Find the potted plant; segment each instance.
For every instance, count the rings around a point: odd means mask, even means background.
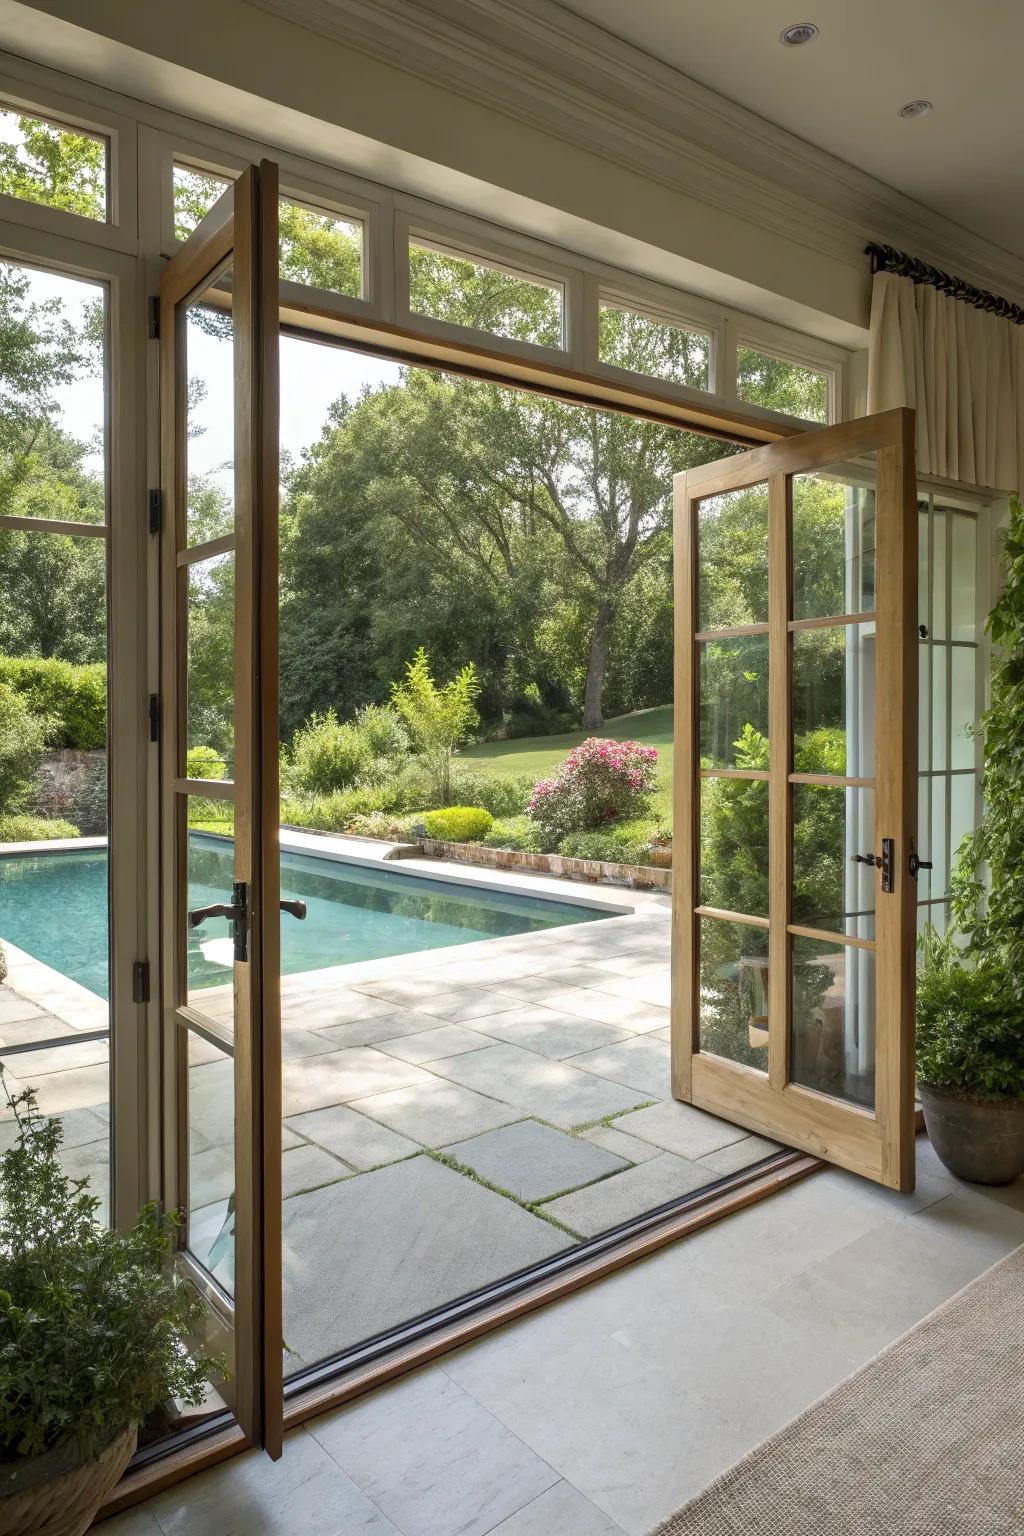
[[[930,928],[922,939],[923,962],[918,980],[917,1037],[918,1077],[927,1130],[940,1158],[957,1175],[979,1183],[1009,1183],[1024,1171],[1024,749],[1024,508],[1014,499],[1004,546],[1005,584],[987,624],[995,649],[990,705],[978,726],[984,741],[984,815],[978,829],[961,844],[951,882],[952,927],[943,939]]]
[[[659,827],[650,836],[648,846],[652,865],[664,868],[671,867],[673,846],[671,828]]]
[[[95,1221],[99,1200],[88,1192],[88,1181],[67,1177],[58,1158],[63,1135],[60,1121],[42,1119],[32,1089],[12,1097],[4,1082],[4,1097],[17,1122],[17,1139],[0,1157],[0,1530],[7,1536],[82,1536],[134,1452],[139,1424],[172,1396],[191,1404],[202,1403],[208,1373],[220,1364],[191,1351],[186,1342],[198,1323],[202,1303],[169,1264],[171,1226],[149,1205],[129,1232],[108,1231]]]

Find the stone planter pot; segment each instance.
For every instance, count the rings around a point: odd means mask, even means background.
[[[928,1135],[941,1161],[956,1176],[967,1181],[989,1185],[1007,1185],[1024,1173],[1024,1100],[986,1100],[971,1097],[959,1091],[922,1083],[918,1085]]]
[[[650,855],[653,866],[661,868],[672,868],[672,849],[671,845],[650,845]]]
[[[85,1536],[103,1500],[118,1482],[137,1445],[137,1430],[134,1426],[114,1437],[96,1460],[81,1462],[72,1446],[64,1443],[41,1455],[0,1463],[0,1530],[7,1536]]]

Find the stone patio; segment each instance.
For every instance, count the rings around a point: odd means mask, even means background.
[[[287,977],[283,980],[285,1327],[290,1371],[336,1353],[762,1159],[776,1145],[672,1100],[669,1085],[669,899],[662,894],[599,890],[619,911],[598,921]],[[70,1027],[5,986],[0,991],[0,1058],[18,1081],[38,1084],[45,1109],[65,1119],[67,1165],[105,1182],[106,1132],[105,1047],[70,1044],[44,1053],[3,1057],[2,1046],[64,1033]],[[222,1234],[233,1183],[230,1058],[195,1036],[190,1068],[191,1244],[224,1283],[231,1284],[232,1253]],[[566,897],[566,882],[525,877],[529,890]],[[203,1011],[228,1013],[228,989],[203,993]],[[0,1147],[12,1134],[0,1110]],[[575,886],[576,899],[591,900],[591,891]]]

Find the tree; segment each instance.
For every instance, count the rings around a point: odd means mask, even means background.
[[[0,816],[23,809],[28,797],[32,780],[44,753],[50,733],[48,721],[32,713],[26,701],[11,687],[0,683]]]
[[[408,728],[414,749],[420,754],[431,780],[432,803],[444,807],[451,803],[453,762],[458,749],[478,720],[475,702],[479,692],[479,684],[474,663],[469,663],[453,678],[439,687],[432,675],[428,656],[422,646],[407,665],[405,678],[391,687],[392,703]]]
[[[17,123],[19,138],[11,142],[0,142],[0,192],[30,202],[57,208],[89,218],[104,218],[106,202],[106,146],[102,139],[20,114]]]

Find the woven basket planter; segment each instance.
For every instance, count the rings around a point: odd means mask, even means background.
[[[103,1500],[118,1482],[136,1447],[137,1430],[134,1426],[115,1437],[97,1459],[82,1463],[71,1445],[59,1445],[43,1455],[0,1464],[0,1531],[5,1536],[85,1536]]]

